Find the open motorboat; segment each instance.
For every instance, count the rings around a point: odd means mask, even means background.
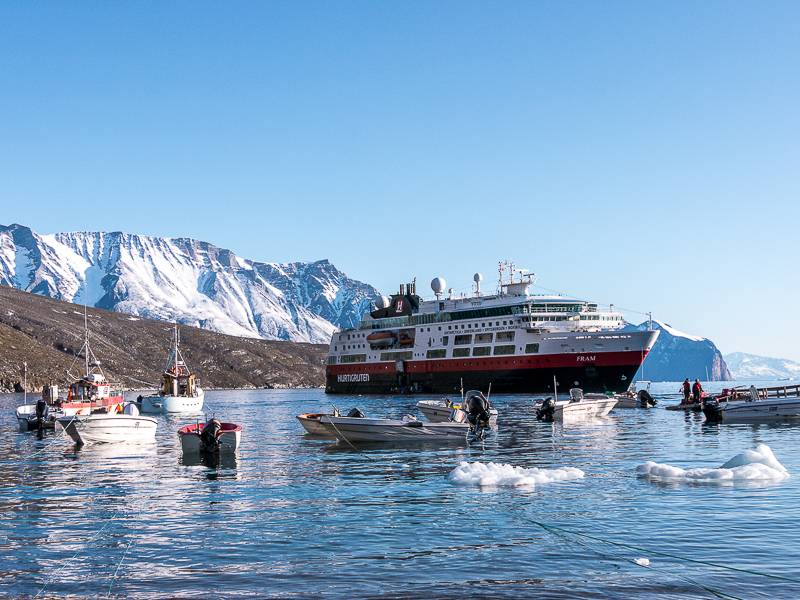
[[[431,422],[445,422],[453,420],[454,414],[454,410],[461,410],[464,403],[453,403],[450,399],[446,398],[441,400],[422,400],[417,402],[416,406],[427,420]],[[496,422],[498,415],[498,411],[490,406],[488,411],[492,422]],[[473,394],[479,394],[482,396],[481,392],[475,390],[471,390],[465,395],[465,399]]]
[[[25,363],[25,377],[23,385],[24,395],[22,404],[16,408],[15,413],[20,432],[51,430],[55,428],[56,419],[63,415],[63,411],[54,405],[54,400],[58,399],[58,387],[52,385],[44,386],[40,397],[35,404],[27,404],[27,363]]]
[[[184,360],[179,347],[180,336],[177,324],[174,329],[173,346],[169,355],[162,377],[162,385],[159,393],[137,399],[143,413],[156,413],[173,414],[186,413],[197,414],[202,412],[204,401],[204,391],[197,385],[195,374],[189,370]]]
[[[718,396],[711,400],[706,400],[703,404],[703,412],[708,422],[725,423],[746,423],[769,422],[788,420],[800,420],[800,385],[757,388],[753,385],[748,389],[726,389]]]
[[[584,394],[580,388],[571,388],[569,400],[560,400],[550,397],[535,403],[536,418],[541,421],[550,422],[558,420],[576,419],[586,419],[607,416],[617,403],[617,398],[597,393]]]
[[[626,392],[613,395],[617,400],[616,408],[648,408],[655,407],[657,402],[650,393],[650,389],[651,381],[640,380],[632,383],[629,389]]]
[[[109,412],[96,411],[88,415],[66,415],[59,418],[58,423],[72,440],[79,444],[131,442],[143,442],[154,441],[157,425],[156,419],[139,415],[138,409],[134,403],[125,404],[123,411],[118,413],[116,409]]]
[[[179,428],[178,433],[183,453],[194,453],[237,452],[241,440],[242,426],[237,424],[222,422],[216,419],[212,419],[205,423],[195,423]]]
[[[323,415],[318,422],[325,427],[327,434],[346,442],[394,442],[417,441],[465,441],[471,428],[470,424],[466,422],[445,422],[433,423],[420,421],[411,416],[407,416],[402,419],[392,419],[336,416],[328,415]]]
[[[335,406],[333,413],[305,413],[301,414],[296,417],[308,434],[317,436],[330,438],[335,437],[330,432],[330,428],[321,423],[322,416],[333,416],[338,417],[342,415]],[[352,408],[346,416],[351,417],[358,417],[363,418],[364,414],[357,408]]]

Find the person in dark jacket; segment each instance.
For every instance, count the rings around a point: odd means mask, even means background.
[[[692,387],[692,396],[693,402],[698,403],[700,402],[701,396],[703,390],[698,378],[696,379]]]
[[[683,404],[689,404],[692,392],[691,385],[688,378],[686,378],[682,385],[683,399]]]

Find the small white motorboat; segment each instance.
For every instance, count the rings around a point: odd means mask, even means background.
[[[763,388],[752,386],[747,390],[736,389],[726,390],[718,397],[703,403],[703,412],[707,422],[718,423],[751,423],[800,420],[800,385]]]
[[[140,415],[136,406],[132,403],[125,405],[123,413],[113,412],[102,413],[97,412],[87,415],[66,415],[59,418],[57,422],[72,440],[79,444],[133,442],[147,442],[154,441],[157,425],[156,419]]]
[[[414,416],[407,416],[402,419],[388,419],[323,415],[318,422],[324,426],[328,434],[348,443],[357,442],[413,442],[435,441],[466,442],[467,436],[471,429],[470,423],[446,422],[434,423],[418,421]]]
[[[416,406],[427,420],[431,422],[445,422],[453,420],[454,416],[454,410],[461,410],[462,405],[454,403],[448,399],[440,400],[422,400],[417,402]],[[489,408],[490,421],[495,422],[498,416],[498,411],[493,408]]]
[[[45,430],[51,430],[55,428],[55,424],[57,419],[64,414],[60,409],[46,405],[41,417],[37,410],[37,404],[26,404],[17,407],[15,414],[17,419],[20,432],[36,431],[40,429]]]
[[[162,387],[157,394],[138,398],[137,402],[142,412],[150,414],[197,414],[202,413],[204,401],[204,391],[196,384],[196,375],[189,370],[184,360],[179,347],[180,336],[177,324],[174,329],[173,345],[162,376]]]
[[[657,402],[650,393],[650,388],[651,382],[642,380],[637,382],[633,382],[627,391],[623,393],[613,395],[617,400],[616,408],[648,408],[655,407]]]
[[[560,400],[549,398],[539,401],[535,405],[536,416],[538,420],[547,422],[568,420],[572,419],[576,420],[603,417],[607,416],[617,403],[616,398],[597,393],[584,394],[580,388],[571,388],[569,400]]]
[[[237,452],[241,440],[242,426],[237,424],[222,422],[216,419],[212,419],[205,424],[197,423],[184,426],[178,430],[178,436],[180,440],[183,453],[218,452]]]

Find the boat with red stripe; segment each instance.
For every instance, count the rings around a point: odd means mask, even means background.
[[[482,275],[475,273],[473,294],[458,296],[446,288],[446,281],[439,276],[430,283],[436,299],[424,300],[416,294],[416,281],[400,286],[399,293],[378,300],[375,309],[364,317],[358,327],[339,331],[332,336],[326,368],[326,392],[331,393],[448,393],[464,388],[486,388],[491,382],[493,391],[509,393],[552,392],[555,375],[556,386],[579,387],[588,392],[622,392],[627,388],[658,337],[658,330],[640,330],[627,327],[622,314],[612,307],[602,308],[596,303],[560,295],[531,293],[535,275],[515,271],[512,264],[500,263],[498,292],[484,295],[481,290]]]

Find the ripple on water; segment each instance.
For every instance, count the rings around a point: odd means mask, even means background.
[[[156,445],[135,448],[106,446],[75,450],[65,441],[14,433],[13,395],[0,397],[0,423],[5,433],[0,442],[0,595],[35,595],[47,581],[47,593],[70,595],[144,595],[162,597],[209,595],[365,597],[422,596],[441,598],[472,596],[572,598],[576,597],[691,598],[709,594],[702,585],[743,598],[795,597],[796,585],[683,561],[681,556],[800,578],[800,477],[791,477],[764,487],[696,485],[638,477],[635,468],[649,461],[689,471],[716,467],[745,450],[767,444],[790,473],[800,473],[799,426],[704,426],[702,415],[653,410],[617,410],[605,421],[547,425],[536,421],[526,397],[493,395],[500,412],[500,430],[481,446],[364,447],[362,451],[305,436],[295,414],[329,409],[331,399],[318,390],[288,391],[209,392],[209,401],[229,419],[245,425],[241,453],[214,466],[181,455],[175,431],[182,420],[160,418]],[[360,406],[367,414],[399,417],[412,412],[418,397],[336,397],[339,407]],[[578,534],[666,553],[678,558],[652,555],[584,537]],[[453,485],[452,473],[460,468],[469,485]],[[531,478],[535,486],[503,485]],[[543,528],[540,524],[560,527],[575,534]],[[650,566],[635,563],[641,557],[651,560]],[[674,393],[672,383],[657,392]]]

